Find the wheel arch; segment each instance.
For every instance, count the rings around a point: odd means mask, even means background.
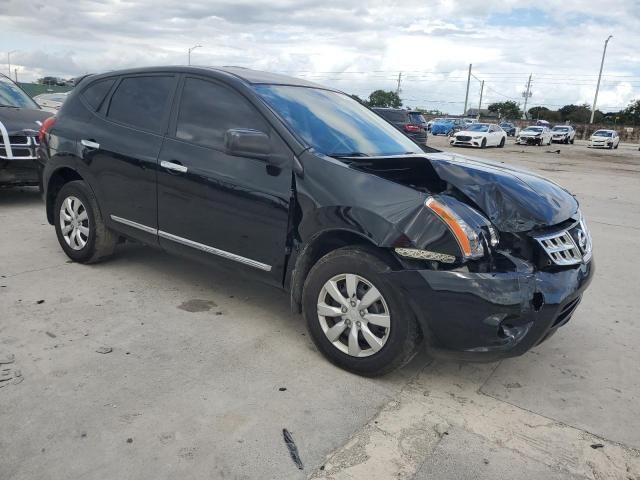
[[[45,191],[46,213],[49,224],[54,225],[54,206],[57,195],[64,185],[75,180],[86,181],[75,169],[65,166],[57,169],[51,174],[47,182]]]
[[[332,251],[343,247],[360,245],[365,247],[371,252],[393,266],[401,267],[394,256],[386,249],[377,245],[369,238],[360,233],[345,229],[334,229],[321,232],[308,241],[298,247],[298,252],[284,286],[289,290],[291,310],[295,313],[301,313],[302,309],[301,299],[305,280],[312,267],[324,256]]]

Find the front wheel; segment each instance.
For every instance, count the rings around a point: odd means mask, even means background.
[[[484,139],[482,140],[480,148],[483,149],[485,149],[487,145],[487,141],[486,138],[482,138]]]
[[[318,349],[333,363],[342,368],[364,376],[378,376],[391,371],[407,363],[413,357],[419,337],[417,323],[406,301],[385,273],[391,270],[388,264],[372,249],[363,247],[345,247],[327,254],[311,269],[305,283],[303,293],[303,313],[311,336]]]
[[[64,185],[56,196],[54,212],[56,233],[60,244],[67,256],[76,262],[88,264],[98,262],[113,253],[117,240],[117,236],[105,226],[95,198],[90,188],[82,181],[73,181]]]
[[[504,148],[506,139],[504,138],[506,137],[502,137],[500,142],[498,146],[498,148]]]

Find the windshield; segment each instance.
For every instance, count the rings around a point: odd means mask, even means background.
[[[499,125],[503,128],[509,128],[513,127],[513,125],[509,123],[503,123]]]
[[[569,128],[567,127],[554,127],[552,130],[552,131],[557,132],[568,132],[569,130]]]
[[[440,119],[435,123],[445,124],[454,123],[454,120],[452,119]]]
[[[23,108],[38,109],[38,105],[23,91],[15,84],[5,78],[0,77],[0,106]]]
[[[612,137],[612,132],[603,130],[599,130],[594,133],[593,136],[608,137]]]
[[[306,143],[321,153],[332,156],[352,156],[356,155],[379,156],[409,153],[423,153],[420,148],[391,125],[377,115],[346,95],[317,88],[275,85],[258,85],[253,88],[275,111],[292,131]]]
[[[543,128],[539,127],[528,127],[524,129],[523,132],[530,132],[541,133],[543,130]]]
[[[489,125],[485,124],[470,124],[466,129],[467,131],[480,132],[488,132],[489,130]]]

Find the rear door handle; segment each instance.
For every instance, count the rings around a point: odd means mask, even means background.
[[[92,140],[82,139],[81,142],[81,144],[85,147],[92,149],[98,149],[100,148],[100,144]]]
[[[164,168],[174,171],[182,173],[186,173],[189,169],[187,167],[175,161],[161,161],[160,165]]]

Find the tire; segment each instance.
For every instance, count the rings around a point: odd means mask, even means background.
[[[547,144],[547,146],[550,146],[552,143],[552,139],[550,138]]]
[[[54,223],[58,240],[62,248],[68,257],[74,261],[85,264],[95,263],[106,258],[112,254],[115,248],[118,238],[113,232],[106,227],[92,191],[84,181],[73,181],[64,185],[56,196],[54,210]],[[71,227],[71,234],[63,233],[63,224],[67,229]],[[65,217],[61,214],[64,208]],[[72,232],[79,232],[75,236]]]
[[[570,143],[573,144],[574,144],[575,140],[575,138],[574,138],[572,139],[571,139]]]
[[[500,142],[498,146],[498,148],[504,148],[506,140],[505,137],[502,137]]]
[[[380,376],[404,365],[414,356],[420,336],[417,323],[405,299],[385,274],[391,269],[376,250],[365,247],[344,247],[327,254],[312,267],[305,282],[302,301],[304,317],[311,337],[317,347],[328,360],[341,368],[363,376]],[[375,290],[380,294],[380,299],[367,306],[363,315],[359,302],[366,299],[366,293]],[[348,299],[347,276],[351,277],[352,283],[356,288],[350,287],[351,292],[356,292],[355,306]],[[378,341],[374,349],[366,338],[371,332]],[[318,314],[321,304],[331,315]],[[366,321],[373,314],[381,325]],[[340,331],[333,341],[327,336]],[[334,295],[340,295],[341,302],[336,301]]]
[[[619,143],[615,145],[614,149],[618,149],[619,145]]]
[[[482,138],[484,139],[482,140],[480,148],[483,149],[485,149],[487,145],[487,141],[486,138]]]
[[[566,137],[564,143],[565,144],[569,144],[570,140],[569,141],[569,137]]]

